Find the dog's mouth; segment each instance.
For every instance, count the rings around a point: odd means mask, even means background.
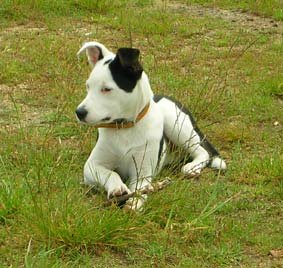
[[[95,125],[93,126],[101,124],[107,124],[112,122],[111,119],[111,117],[106,117],[98,121],[90,121],[85,118],[78,118],[78,117],[77,115],[77,119],[79,123],[90,125]]]
[[[79,120],[80,122],[81,123],[95,126],[96,127],[107,127],[109,125],[114,125],[112,124],[121,125],[126,124],[130,122],[132,123],[132,121],[128,121],[127,119],[123,118],[112,119],[111,117],[106,117],[102,119],[99,119],[101,120],[95,122],[91,122],[87,120],[83,119],[84,120]]]
[[[107,117],[103,119],[99,122],[108,123],[121,124],[129,122],[127,119],[123,118],[119,118],[111,120],[111,117]]]
[[[111,129],[113,126],[114,125],[118,126],[121,125],[126,124],[130,122],[131,122],[124,118],[113,119],[110,117],[106,117],[102,119],[98,122],[94,124],[94,126],[101,127],[105,127],[109,126]]]
[[[105,122],[103,123],[108,122],[111,120],[111,117],[106,117],[102,119],[101,122]]]

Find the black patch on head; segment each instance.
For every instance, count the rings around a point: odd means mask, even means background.
[[[139,55],[140,53],[138,49],[128,48],[120,48],[118,51],[116,56],[113,61],[109,64],[109,68],[111,72],[113,79],[119,87],[127,92],[132,92],[136,85],[138,80],[140,79],[143,71],[143,69],[139,61]]]
[[[160,101],[163,98],[165,98],[175,103],[176,106],[183,112],[188,115],[192,123],[194,129],[199,136],[201,141],[200,143],[203,148],[209,153],[210,157],[220,156],[219,155],[219,153],[212,144],[208,141],[206,137],[201,131],[198,127],[194,118],[189,110],[182,104],[173,98],[168,96],[156,95],[155,94],[153,98],[156,103]]]

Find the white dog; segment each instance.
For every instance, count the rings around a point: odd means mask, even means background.
[[[167,97],[153,95],[148,78],[139,61],[139,50],[131,48],[120,48],[116,55],[111,52],[103,45],[97,42],[86,42],[79,51],[78,56],[85,51],[89,62],[92,67],[92,71],[86,83],[87,95],[76,110],[76,115],[81,122],[93,125],[98,128],[99,134],[98,140],[84,167],[84,184],[97,184],[104,187],[109,198],[126,194],[145,188],[151,188],[152,177],[159,171],[164,164],[166,156],[166,141],[182,147],[193,160],[182,167],[183,174],[198,175],[204,167],[208,166],[218,169],[226,169],[226,165],[216,150],[207,140],[197,127],[190,113],[183,108],[181,104]],[[146,196],[142,198],[132,198],[127,201],[126,206],[133,209],[140,209]]]

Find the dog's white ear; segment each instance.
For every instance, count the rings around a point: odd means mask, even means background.
[[[92,42],[88,42],[84,43],[82,47],[80,49],[77,54],[78,58],[82,53],[86,52],[86,55],[88,59],[89,63],[92,67],[93,68],[98,61],[102,59],[106,56],[109,55],[113,55],[113,53],[108,50],[103,44],[93,41]]]

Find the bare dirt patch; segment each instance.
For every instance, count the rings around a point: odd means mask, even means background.
[[[1,96],[0,98],[1,102],[0,115],[0,127],[7,128],[11,129],[19,126],[24,127],[28,126],[32,124],[37,124],[41,123],[41,119],[42,115],[47,113],[48,110],[30,105],[22,101],[23,96],[27,96],[33,94],[33,91],[27,83],[23,83],[13,86],[9,86],[4,84],[0,84],[0,92]]]
[[[26,25],[18,25],[14,26],[4,29],[0,32],[1,35],[5,34],[14,33],[32,32],[36,33],[37,32],[42,32],[48,30],[44,27],[36,27],[32,25],[28,24]]]
[[[264,32],[283,33],[283,22],[277,21],[272,20],[274,19],[262,17],[257,15],[244,12],[240,10],[227,10],[219,8],[213,7],[205,7],[197,5],[186,5],[181,3],[171,2],[167,4],[167,7],[176,12],[185,12],[193,16],[202,17],[206,17],[206,16],[218,18],[222,19],[226,21],[230,22],[236,26],[234,27],[241,27],[251,31]]]

